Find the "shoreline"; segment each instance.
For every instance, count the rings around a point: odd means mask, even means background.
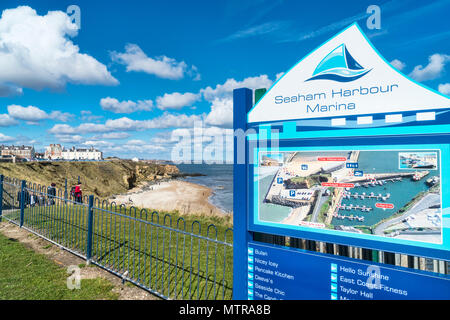
[[[118,204],[124,204],[149,209],[163,211],[177,211],[181,214],[195,214],[218,215],[224,216],[228,214],[226,211],[211,203],[209,199],[214,193],[212,189],[206,186],[178,179],[168,179],[170,180],[150,181],[146,182],[128,191],[127,193],[114,196],[110,198],[110,201],[114,201]]]

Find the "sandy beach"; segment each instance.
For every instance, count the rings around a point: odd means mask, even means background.
[[[112,200],[119,204],[125,204],[149,209],[165,211],[172,211],[177,210],[182,214],[224,214],[224,211],[210,203],[208,199],[213,192],[210,188],[200,185],[179,180],[171,180],[169,181],[156,182],[155,184],[147,184],[131,190],[125,194],[115,196]]]

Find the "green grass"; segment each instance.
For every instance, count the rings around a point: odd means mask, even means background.
[[[232,247],[204,239],[216,239],[216,229],[208,226],[214,224],[217,229],[217,240],[225,241],[232,244],[232,232],[226,230],[230,227],[229,221],[213,216],[180,216],[176,211],[169,216],[164,213],[152,214],[139,211],[122,210],[114,207],[108,208],[123,215],[116,215],[98,209],[94,210],[94,216],[92,246],[92,256],[94,261],[120,274],[128,273],[127,277],[148,288],[175,299],[231,299],[232,291]],[[66,247],[82,254],[86,254],[87,232],[87,207],[76,205],[67,205],[60,201],[55,206],[26,208],[24,226]],[[3,214],[18,222],[18,211]],[[130,218],[135,216],[147,223]],[[204,238],[192,236],[191,232]]]
[[[69,276],[64,268],[60,267],[43,255],[35,252],[16,240],[10,239],[1,234],[0,235],[0,300],[87,300],[110,299],[117,299],[118,295],[112,292],[113,286],[109,281],[101,278],[81,280],[81,288],[72,290],[67,289],[67,277]]]

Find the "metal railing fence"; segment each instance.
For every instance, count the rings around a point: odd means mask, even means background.
[[[64,190],[56,190],[55,194],[49,193],[47,187],[11,178],[0,176],[0,217],[25,229],[122,278],[164,299],[201,299],[212,300],[216,299],[227,300],[232,298],[232,229],[212,224],[206,225],[196,220],[191,220],[187,217],[169,215],[103,201],[93,196],[83,196],[81,203],[68,197]]]

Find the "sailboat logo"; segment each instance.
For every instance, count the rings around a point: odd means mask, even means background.
[[[342,82],[350,82],[362,77],[372,70],[370,69],[365,69],[355,60],[346,48],[345,44],[341,44],[329,53],[318,65],[314,71],[313,76],[305,81],[308,81],[321,79]]]

